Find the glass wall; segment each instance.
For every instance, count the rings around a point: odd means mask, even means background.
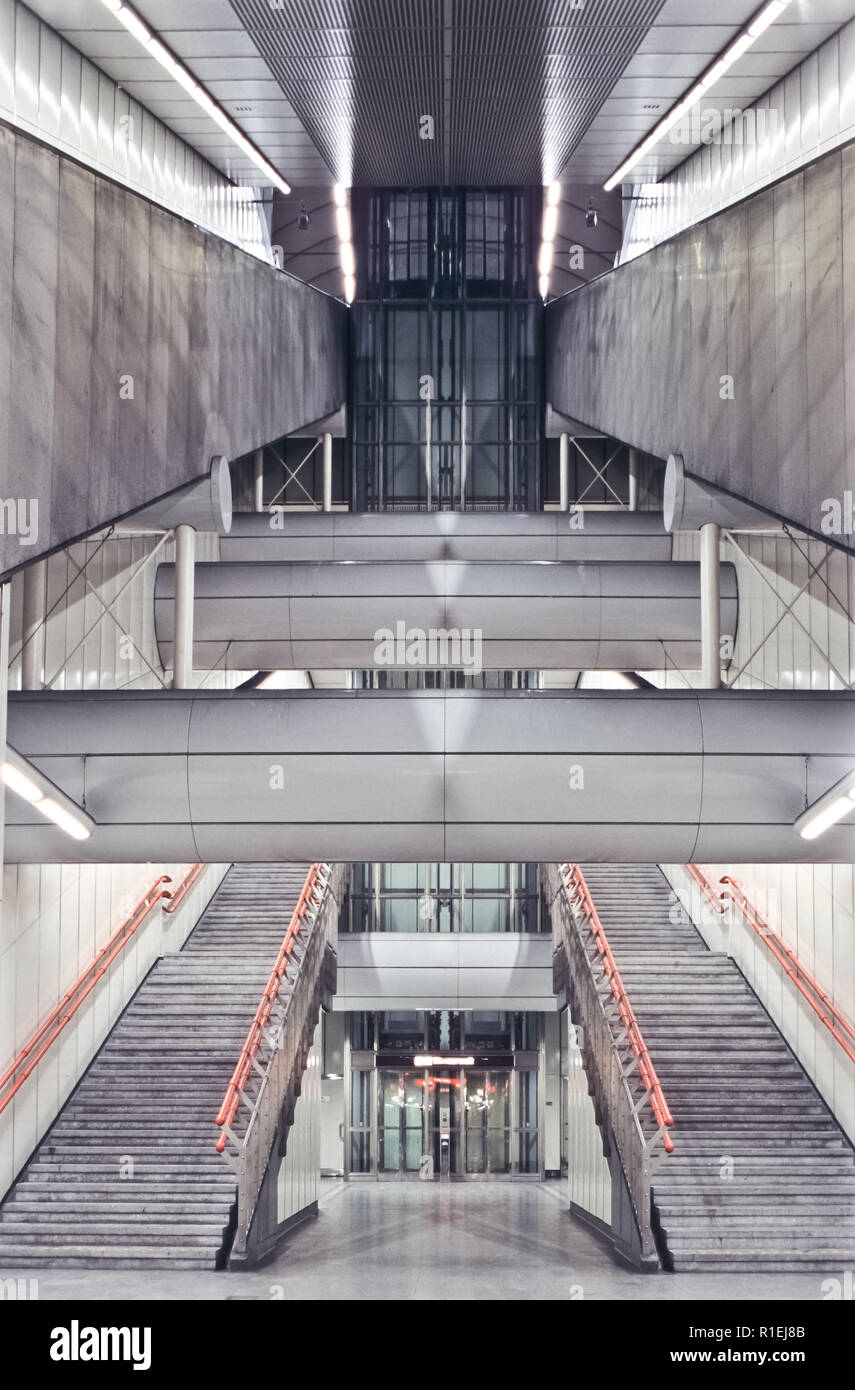
[[[369,864],[361,863],[353,865],[350,889],[343,907],[339,929],[352,932],[527,933],[550,929],[539,898],[537,864]]]
[[[386,1013],[352,1013],[348,1015],[346,1066],[349,1073],[348,1174],[390,1179],[450,1179],[540,1176],[540,1072],[544,1064],[542,1019],[539,1014],[480,1011],[454,1013],[395,1011]],[[468,1054],[472,1060],[467,1065],[453,1060]]]
[[[542,194],[540,189],[458,190],[357,190],[353,192],[354,238],[360,254],[357,277],[360,296],[353,309],[352,384],[354,505],[357,510],[525,510],[539,507],[542,442],[542,400],[540,386],[541,304],[536,292],[536,257]]]

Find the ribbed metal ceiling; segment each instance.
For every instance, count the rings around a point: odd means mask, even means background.
[[[577,10],[570,0],[284,0],[274,8],[269,0],[231,0],[232,5],[320,152],[341,181],[356,184],[516,184],[548,182],[557,176],[663,6],[664,0],[587,0]],[[434,117],[434,139],[420,138],[420,118]]]

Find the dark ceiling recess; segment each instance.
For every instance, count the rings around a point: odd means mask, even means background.
[[[557,176],[662,8],[665,0],[587,0],[577,9],[570,0],[281,0],[230,0],[234,9],[321,153],[340,181],[361,185],[478,185],[539,184]]]

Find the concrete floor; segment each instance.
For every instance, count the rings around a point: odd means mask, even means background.
[[[823,1275],[636,1275],[617,1266],[597,1239],[568,1216],[565,1184],[466,1183],[443,1186],[413,1183],[345,1183],[324,1182],[319,1215],[296,1229],[275,1261],[256,1273],[233,1273],[37,1270],[39,1300],[89,1298],[93,1299],[236,1300],[304,1299],[317,1300],[573,1300],[821,1300]],[[1,1278],[22,1271],[0,1270]]]

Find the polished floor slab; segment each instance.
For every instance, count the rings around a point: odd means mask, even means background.
[[[452,1184],[328,1182],[324,1184],[319,1214],[296,1229],[277,1258],[259,1272],[237,1273],[37,1270],[39,1299],[290,1300],[631,1300],[738,1299],[822,1300],[825,1275],[639,1275],[618,1266],[598,1239],[568,1215],[565,1183],[525,1184],[506,1182]],[[0,1279],[26,1273],[4,1268]]]

